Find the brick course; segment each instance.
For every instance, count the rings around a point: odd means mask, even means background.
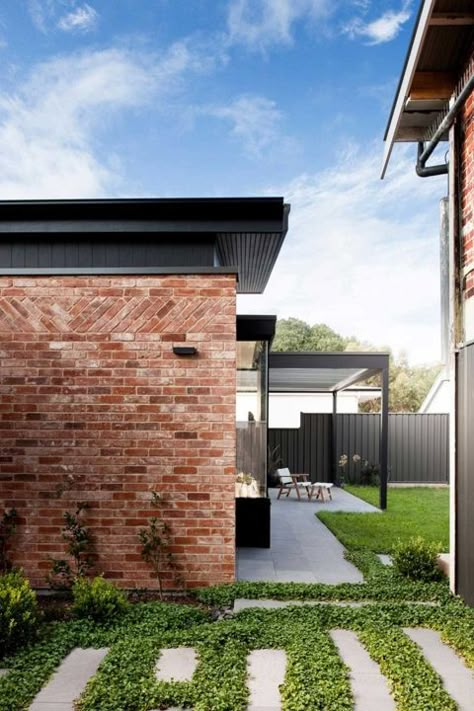
[[[235,364],[236,283],[234,275],[189,276],[0,278],[0,480],[3,504],[16,507],[22,519],[13,546],[14,562],[23,567],[35,586],[44,588],[51,557],[63,557],[64,547],[61,537],[64,510],[73,510],[75,501],[88,501],[91,507],[85,516],[96,543],[96,569],[126,588],[156,586],[149,569],[141,559],[137,532],[155,514],[150,502],[150,490],[162,491],[168,500],[162,513],[173,529],[173,549],[183,577],[190,587],[234,580]],[[185,342],[198,348],[198,356],[187,358],[174,355],[172,345]],[[58,486],[67,488],[58,498]]]
[[[474,265],[474,94],[471,94],[464,106],[461,115],[461,128],[460,132],[461,140],[460,154],[461,158],[460,175],[460,197],[462,249],[462,264],[464,268]],[[474,272],[470,272],[465,278],[463,282],[464,299],[471,299],[474,295]],[[474,53],[470,60],[470,62],[474,62]]]

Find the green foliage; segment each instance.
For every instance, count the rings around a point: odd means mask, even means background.
[[[73,605],[72,610],[77,617],[88,617],[96,621],[107,621],[122,615],[127,609],[129,605],[127,598],[124,592],[116,588],[113,583],[99,576],[91,580],[86,578],[81,577],[77,578],[72,588],[73,598]]]
[[[388,509],[381,513],[352,513],[320,511],[317,516],[349,550],[367,550],[379,553],[390,553],[397,539],[406,541],[413,536],[421,536],[428,542],[440,544],[443,550],[449,550],[449,488],[415,487],[388,487]],[[347,491],[375,506],[379,506],[379,489],[371,487],[346,486]]]
[[[62,532],[62,537],[66,543],[66,550],[70,560],[61,559],[52,561],[52,569],[48,577],[48,581],[52,587],[63,589],[69,589],[76,579],[86,575],[92,566],[92,541],[90,532],[84,524],[82,519],[85,511],[90,507],[86,502],[78,502],[75,512],[64,512],[65,525]]]
[[[32,639],[36,632],[38,621],[38,610],[36,596],[30,587],[29,583],[20,572],[14,572],[0,576],[0,656],[18,647]]]
[[[402,575],[413,580],[419,580],[425,582],[429,582],[441,579],[442,573],[437,564],[437,557],[440,552],[440,546],[432,543],[427,543],[422,537],[418,536],[410,538],[407,542],[399,541],[394,545],[392,552],[393,563],[397,571]]]
[[[7,572],[13,568],[8,556],[10,540],[15,533],[18,521],[18,515],[15,509],[11,508],[4,511],[2,516],[0,519],[0,575]]]
[[[10,672],[0,680],[0,708],[4,711],[24,710],[64,657],[75,647],[110,647],[109,653],[77,703],[78,711],[145,711],[173,706],[191,707],[198,711],[244,711],[249,704],[246,683],[246,657],[252,649],[272,648],[286,650],[288,664],[281,691],[284,710],[348,711],[354,707],[348,672],[329,635],[331,629],[352,629],[389,680],[398,708],[404,711],[450,711],[456,707],[444,690],[440,679],[423,657],[416,645],[403,633],[402,628],[423,626],[437,630],[470,667],[474,667],[474,611],[449,594],[447,586],[439,583],[421,584],[403,580],[386,568],[371,553],[353,553],[348,557],[363,570],[367,582],[361,585],[325,586],[298,584],[244,583],[207,589],[207,600],[228,603],[234,597],[278,597],[289,600],[336,600],[350,599],[369,600],[367,605],[357,608],[323,604],[272,610],[248,609],[228,620],[212,623],[202,610],[184,605],[153,603],[132,605],[122,616],[102,625],[87,619],[45,625],[37,643],[3,662]],[[191,682],[157,682],[154,671],[161,649],[180,646],[195,647],[200,662]],[[401,601],[408,597],[419,602],[437,599],[437,605],[408,604]],[[369,601],[378,594],[380,602]]]
[[[346,340],[327,325],[323,324],[315,324],[311,327],[308,323],[296,318],[277,320],[275,337],[272,346],[272,351],[292,351],[296,352],[307,351],[344,351],[346,348]]]

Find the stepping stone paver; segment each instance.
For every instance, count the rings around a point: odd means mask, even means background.
[[[157,680],[169,682],[191,681],[197,666],[197,654],[193,648],[179,647],[181,648],[172,648],[162,649],[161,653],[156,665],[155,672]]]
[[[74,649],[62,662],[47,685],[38,693],[28,711],[74,711],[74,702],[83,692],[88,681],[97,671],[100,664],[108,652],[107,648],[100,649]]]
[[[279,687],[284,681],[286,669],[286,654],[283,650],[265,649],[263,650],[254,650],[248,655],[247,662],[248,679],[247,684],[250,694],[250,699],[247,711],[281,711],[281,699]]]
[[[425,658],[442,679],[445,688],[448,693],[457,703],[459,711],[471,711],[474,707],[474,673],[466,667],[462,661],[452,649],[441,640],[440,634],[436,631],[424,628],[405,628],[404,631],[421,649]]]
[[[343,601],[325,601],[311,600],[303,601],[299,600],[295,601],[290,601],[266,599],[235,599],[233,608],[233,612],[237,613],[245,609],[253,608],[274,609],[283,608],[291,606],[296,606],[311,605],[315,606],[320,605],[332,605],[340,607],[361,607],[374,603],[362,601],[361,602]]]
[[[392,566],[393,564],[392,558],[390,555],[386,554],[377,554],[377,556],[381,562],[383,564],[387,566]]]
[[[0,669],[0,678],[7,674],[8,672],[8,670],[6,669]]]
[[[353,631],[342,630],[332,630],[330,634],[339,651],[342,660],[351,669],[350,678],[354,701],[354,711],[395,711],[395,703],[390,694],[387,682],[376,663],[372,660]]]

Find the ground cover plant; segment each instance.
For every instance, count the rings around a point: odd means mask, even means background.
[[[427,626],[440,631],[444,640],[455,648],[469,666],[474,667],[474,612],[449,593],[446,583],[423,584],[404,580],[394,570],[384,567],[372,553],[351,553],[348,557],[362,569],[365,580],[363,584],[342,586],[262,583],[239,583],[196,591],[197,600],[209,603],[209,608],[157,602],[132,605],[118,618],[101,623],[88,619],[44,624],[36,642],[0,662],[10,672],[0,680],[0,708],[4,711],[18,711],[25,709],[64,657],[75,647],[109,647],[109,652],[96,675],[89,683],[77,706],[81,711],[147,711],[168,706],[192,707],[198,711],[243,711],[247,708],[246,657],[252,649],[277,648],[286,650],[288,664],[282,695],[284,711],[302,711],[309,708],[331,711],[350,711],[353,702],[348,673],[329,635],[331,628],[354,629],[373,658],[379,663],[391,686],[398,708],[404,711],[448,711],[456,707],[444,690],[439,678],[415,645],[402,631],[403,626]],[[154,670],[161,648],[192,645],[198,652],[199,664],[192,682],[165,683],[155,681]],[[210,607],[228,604],[237,596],[327,601],[323,604],[274,610],[247,610],[231,618],[211,623]],[[367,601],[363,607],[341,607],[329,603],[339,599],[357,599]]]
[[[428,543],[439,545],[443,551],[449,550],[449,490],[445,488],[415,487],[409,488],[390,487],[388,491],[388,509],[380,514],[368,513],[318,512],[318,517],[334,534],[348,550],[367,550],[379,553],[390,553],[397,541],[407,542],[412,537],[419,536]],[[372,487],[346,486],[347,491],[376,506],[379,504],[379,488]]]

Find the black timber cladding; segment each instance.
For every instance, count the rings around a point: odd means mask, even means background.
[[[0,202],[0,274],[60,273],[63,268],[64,273],[82,273],[89,268],[94,273],[117,268],[118,273],[131,273],[145,269],[165,272],[171,267],[182,267],[186,274],[190,268],[221,271],[238,272],[238,291],[244,293],[260,293],[265,287],[287,231],[289,207],[281,198],[178,198],[172,199],[23,201]]]
[[[468,604],[474,606],[474,470],[473,466],[474,454],[474,344],[461,349],[457,357],[457,371],[456,440],[456,554],[455,572],[456,591],[464,600]]]

